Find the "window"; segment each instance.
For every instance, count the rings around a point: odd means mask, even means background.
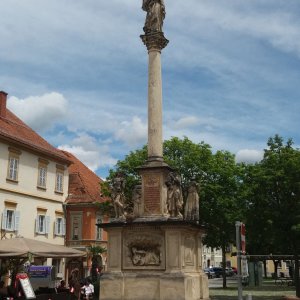
[[[7,149],[9,150],[8,167],[7,178],[8,180],[17,181],[18,179],[18,173],[19,161],[19,157],[21,153],[21,151],[17,149],[10,147]]]
[[[2,215],[2,229],[8,231],[18,231],[19,227],[19,216],[20,216],[19,212],[14,210],[15,209],[5,209]]]
[[[57,217],[55,221],[55,235],[60,236],[64,236],[65,234],[65,219],[62,217]]]
[[[59,273],[62,273],[62,259],[57,259],[53,258],[52,261],[52,266],[55,267],[56,271],[56,275],[58,278]]]
[[[55,191],[59,193],[63,193],[63,186],[64,170],[64,166],[58,165],[56,165],[56,176]]]
[[[41,234],[48,234],[49,232],[50,217],[45,215],[38,215],[36,218],[36,233]]]
[[[46,188],[47,170],[47,166],[49,162],[47,160],[40,158],[39,157],[38,171],[38,175],[37,186],[40,188]]]
[[[71,215],[71,239],[74,240],[81,240],[82,236],[82,215],[80,214],[81,215],[77,214],[79,215]]]
[[[96,225],[96,240],[102,240],[102,228],[101,228]],[[96,220],[96,224],[98,224],[102,223],[102,220],[100,216],[97,216]]]
[[[39,167],[38,182],[38,186],[41,187],[46,187],[46,182],[47,168],[43,166],[41,166]]]
[[[10,157],[9,160],[8,177],[8,179],[10,179],[16,181],[17,181],[18,169],[18,167],[19,159],[15,157]]]

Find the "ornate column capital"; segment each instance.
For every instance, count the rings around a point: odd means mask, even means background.
[[[154,33],[149,33],[144,35],[140,35],[141,38],[146,47],[147,47],[148,51],[155,50],[160,51],[168,45],[169,40],[167,40],[164,36],[163,32],[156,32]]]

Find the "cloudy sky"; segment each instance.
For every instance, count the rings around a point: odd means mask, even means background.
[[[141,10],[142,0],[0,0],[1,7],[0,30],[0,88],[9,94],[8,107],[53,145],[72,152],[100,176],[106,177],[109,169],[129,152],[145,144],[147,140],[147,52],[139,37],[142,31],[146,13]],[[238,161],[254,161],[260,159],[268,138],[277,133],[286,139],[292,137],[296,146],[300,146],[300,0],[165,0],[167,14],[164,25],[164,33],[171,43],[162,51],[164,138],[187,136],[195,142],[203,141],[210,144],[214,150],[228,150],[235,153]]]

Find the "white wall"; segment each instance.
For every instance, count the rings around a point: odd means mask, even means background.
[[[5,201],[9,201],[17,203],[16,210],[20,212],[20,221],[18,234],[24,237],[32,238],[56,244],[64,245],[64,237],[54,235],[54,223],[56,215],[55,211],[62,211],[62,205],[67,196],[68,190],[68,171],[65,165],[63,194],[55,193],[56,166],[57,162],[46,157],[31,153],[23,149],[18,149],[22,152],[19,159],[18,184],[7,180],[7,174],[9,151],[8,149],[9,145],[2,142],[0,142],[0,206],[1,220],[2,218],[2,213],[5,207]],[[50,216],[50,229],[48,235],[40,235],[35,233],[35,219],[37,215],[37,207],[46,208],[47,210],[45,215]],[[49,162],[47,169],[47,179],[46,190],[38,189],[37,187],[38,169],[38,158],[46,158]]]

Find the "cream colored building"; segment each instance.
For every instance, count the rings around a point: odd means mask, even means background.
[[[203,264],[203,268],[215,267],[219,267],[222,266],[222,251],[221,249],[217,249],[205,246],[204,244],[203,246],[202,258]]]
[[[0,91],[0,202],[1,224],[1,239],[10,238],[18,236],[39,240],[54,244],[64,245],[65,227],[63,204],[68,194],[68,166],[70,162],[66,156],[59,150],[53,147],[6,108],[7,94]],[[63,273],[63,265],[61,260],[55,259],[47,259],[47,261],[36,261],[37,264],[45,264],[56,265],[57,271]]]

